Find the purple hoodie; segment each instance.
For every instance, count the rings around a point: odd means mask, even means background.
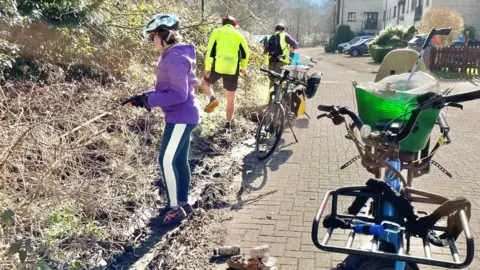
[[[186,44],[176,44],[164,51],[158,64],[157,73],[157,78],[155,90],[146,93],[148,97],[148,103],[150,107],[161,107],[165,115],[165,119],[166,123],[179,124],[200,124],[200,108],[195,98],[194,92],[198,80],[194,72],[196,61],[195,49],[194,45]]]

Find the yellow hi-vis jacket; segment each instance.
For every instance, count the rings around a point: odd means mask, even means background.
[[[238,74],[238,69],[246,70],[248,64],[249,52],[245,39],[232,25],[228,24],[213,31],[210,37],[208,45],[207,52],[205,59],[205,71],[211,71],[213,66],[215,72],[226,75],[233,75]]]
[[[289,56],[290,54],[290,46],[286,41],[286,33],[282,31],[278,31],[273,34],[276,35],[278,34],[280,37],[280,46],[284,55]],[[279,60],[280,61],[285,63],[288,64],[290,63],[290,59],[287,57],[280,57]],[[271,55],[267,54],[266,60],[267,64],[270,60],[270,56]],[[267,39],[267,43],[268,45],[268,41]],[[271,37],[270,35],[269,39]]]

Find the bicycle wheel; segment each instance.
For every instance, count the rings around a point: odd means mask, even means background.
[[[268,106],[268,107],[257,129],[256,138],[256,151],[257,157],[261,160],[268,158],[275,150],[280,140],[281,136],[283,132],[284,118],[284,110],[280,104],[272,104]]]

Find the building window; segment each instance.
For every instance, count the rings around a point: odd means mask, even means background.
[[[402,14],[405,14],[405,2],[402,6]],[[428,1],[429,0],[427,0],[427,1]]]
[[[364,15],[364,25],[363,25],[365,30],[377,30],[378,28],[378,13],[376,12],[365,12]]]
[[[387,20],[386,15],[386,10],[384,10],[383,15],[383,21],[386,21]]]
[[[396,16],[396,12],[397,8],[398,7],[394,6],[394,9],[393,18],[397,17]]]
[[[426,0],[426,6],[429,6],[430,4],[430,0]]]
[[[389,19],[393,18],[392,17],[392,10],[390,7],[389,12]]]
[[[411,0],[411,10],[414,11],[416,6],[416,1],[415,0]]]
[[[354,12],[349,12],[348,15],[348,21],[352,22],[356,20],[356,13]]]

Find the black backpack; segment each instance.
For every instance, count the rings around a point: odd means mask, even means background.
[[[283,51],[280,44],[281,44],[280,39],[280,34],[274,34],[268,39],[267,44],[267,50],[270,56],[270,60],[278,60],[279,56],[283,55]]]

